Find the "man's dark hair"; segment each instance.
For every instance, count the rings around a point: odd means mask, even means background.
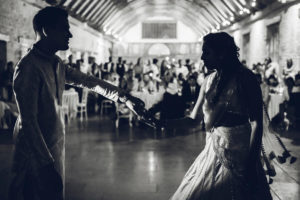
[[[33,21],[33,28],[36,33],[38,32],[40,33],[44,27],[52,27],[56,24],[63,19],[67,19],[68,18],[68,14],[67,11],[61,8],[57,7],[53,7],[49,6],[50,7],[46,7],[38,11],[36,15],[34,16]]]

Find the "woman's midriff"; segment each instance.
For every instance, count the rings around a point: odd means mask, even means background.
[[[244,124],[248,122],[249,122],[249,120],[248,116],[235,113],[227,112],[225,113],[224,113],[222,118],[219,120],[215,126],[216,127],[221,126],[228,127],[232,127]]]

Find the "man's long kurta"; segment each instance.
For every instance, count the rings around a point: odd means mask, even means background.
[[[14,133],[16,137],[16,142],[13,166],[13,169],[18,175],[21,181],[23,175],[29,170],[37,170],[48,164],[54,163],[55,168],[61,175],[64,180],[65,141],[65,136],[64,117],[62,113],[62,94],[66,83],[88,88],[116,102],[121,97],[121,91],[116,87],[103,81],[75,70],[63,64],[59,57],[52,55],[51,56],[44,53],[35,46],[22,59],[17,65],[14,77],[14,90],[20,115],[16,123]]]

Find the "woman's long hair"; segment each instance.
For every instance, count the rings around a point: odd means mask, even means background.
[[[217,33],[211,33],[207,35],[203,38],[204,42],[204,44],[214,51],[216,55],[220,56],[221,66],[218,66],[218,79],[216,88],[216,92],[210,97],[212,102],[215,103],[218,101],[221,94],[224,88],[227,84],[230,79],[238,69],[238,67],[242,66],[239,60],[239,47],[237,47],[234,41],[234,38],[229,35],[228,33],[223,32],[219,32]]]

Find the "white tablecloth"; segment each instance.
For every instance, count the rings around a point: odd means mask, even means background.
[[[63,92],[62,101],[63,106],[67,106],[68,108],[70,118],[75,118],[77,113],[77,108],[79,101],[79,96],[77,92],[73,90],[66,90]]]
[[[280,109],[280,104],[284,102],[285,98],[283,94],[270,94],[270,99],[268,107],[268,111],[270,118],[271,119],[277,115],[279,113]]]

